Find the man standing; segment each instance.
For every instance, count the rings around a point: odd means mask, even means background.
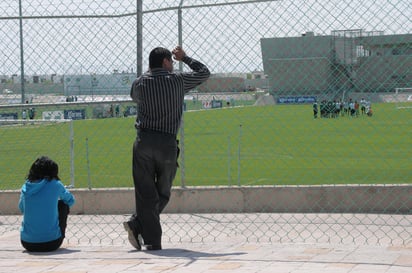
[[[360,102],[361,107],[361,111],[362,115],[366,114],[366,107],[367,103],[365,99],[363,97]]]
[[[318,114],[318,105],[316,101],[313,103],[313,113],[315,120],[317,118]]]
[[[160,214],[168,203],[171,193],[172,183],[175,177],[177,167],[178,147],[176,138],[180,124],[183,111],[184,95],[189,91],[208,79],[210,75],[208,68],[200,62],[187,56],[181,46],[177,46],[171,53],[168,49],[159,47],[152,50],[149,56],[149,71],[140,76],[133,82],[131,90],[131,97],[137,104],[137,117],[135,126],[137,130],[137,136],[133,148],[133,176],[135,192],[136,212],[129,221],[123,223],[128,235],[129,242],[137,249],[141,250],[143,242],[147,250],[160,250],[162,231],[160,221]],[[172,56],[177,61],[181,61],[190,67],[191,72],[174,73]]]

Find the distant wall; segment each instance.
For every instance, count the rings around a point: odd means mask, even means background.
[[[27,94],[37,94],[35,95],[52,94],[63,95],[63,91],[64,89],[63,84],[59,83],[50,83],[46,84],[40,83],[25,83],[24,87],[26,95]],[[3,83],[4,84],[0,84],[0,93],[5,89],[9,89],[13,91],[13,95],[14,94],[18,95],[21,94],[21,85],[22,84],[18,83],[13,84]]]

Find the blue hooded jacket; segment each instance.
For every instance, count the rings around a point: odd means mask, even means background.
[[[74,197],[59,180],[48,180],[44,179],[39,181],[33,182],[26,180],[25,184],[22,186],[19,204],[19,208],[24,216],[20,232],[21,234],[21,240],[31,243],[39,243],[52,241],[57,239],[62,236],[59,225],[58,210],[58,200],[61,200],[70,207],[74,204],[75,200]]]

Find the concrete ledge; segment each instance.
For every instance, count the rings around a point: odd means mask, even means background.
[[[207,187],[173,188],[171,199],[165,210],[168,213],[240,213],[244,212],[287,213],[374,213],[397,214],[412,214],[412,185],[337,185],[309,186],[262,186],[240,187]],[[131,214],[135,211],[134,188],[105,188],[103,189],[70,189],[76,198],[76,203],[70,211],[74,214]],[[18,209],[19,191],[0,191],[1,206],[0,214],[7,215],[20,214]]]

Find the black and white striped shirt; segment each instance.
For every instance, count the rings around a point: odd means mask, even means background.
[[[184,95],[189,91],[208,79],[210,75],[208,68],[200,62],[187,56],[181,60],[193,70],[190,72],[170,72],[162,68],[155,68],[143,74],[133,82],[131,90],[131,96],[133,101],[137,103],[137,112],[136,128],[147,129],[177,135],[180,124],[183,111]]]

